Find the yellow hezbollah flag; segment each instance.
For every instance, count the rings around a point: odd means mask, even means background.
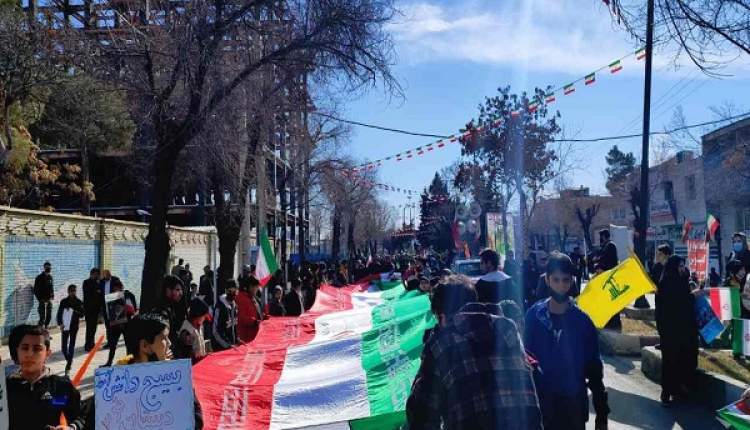
[[[597,328],[603,328],[611,318],[640,296],[655,291],[656,288],[637,257],[631,255],[616,267],[597,276],[590,280],[584,291],[577,299],[578,307],[590,317]]]

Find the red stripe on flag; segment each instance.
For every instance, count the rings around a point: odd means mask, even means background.
[[[722,312],[721,311],[721,297],[720,290],[716,288],[711,288],[709,294],[711,306],[716,316],[721,319]]]
[[[289,347],[308,344],[315,336],[315,319],[322,315],[333,312],[352,309],[351,293],[367,290],[367,283],[340,288],[324,285],[317,291],[315,305],[306,313],[299,317],[272,317],[262,323],[256,339],[250,343],[224,351],[211,354],[193,367],[193,385],[203,413],[204,429],[216,429],[221,425],[226,428],[269,429],[271,420],[274,386],[280,379]]]

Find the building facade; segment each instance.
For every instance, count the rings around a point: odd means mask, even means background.
[[[750,234],[750,117],[733,123],[702,136],[705,199],[706,209],[720,221],[720,233],[711,246],[719,251],[723,261],[731,254],[731,238],[735,231]]]

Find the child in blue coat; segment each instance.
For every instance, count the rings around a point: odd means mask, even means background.
[[[550,297],[537,303],[528,310],[525,320],[525,347],[538,361],[541,372],[535,372],[536,386],[546,430],[583,430],[588,419],[588,401],[587,388],[591,390],[596,414],[595,430],[607,430],[607,395],[603,382],[603,365],[599,354],[597,330],[589,317],[579,309],[567,294],[573,283],[574,268],[571,259],[565,254],[554,252],[548,258],[546,270],[546,281],[550,288]]]

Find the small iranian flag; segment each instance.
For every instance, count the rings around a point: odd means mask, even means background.
[[[574,92],[575,92],[575,88],[573,84],[569,84],[564,86],[564,95],[568,95]]]
[[[719,320],[724,321],[729,321],[740,316],[740,297],[739,288],[723,288],[710,288],[709,299],[713,310]]]
[[[750,406],[747,400],[740,400],[717,411],[717,413],[720,419],[730,425],[732,429],[739,430],[750,430]]]
[[[549,104],[555,102],[556,99],[555,96],[554,92],[552,92],[545,95],[545,102]]]
[[[710,241],[710,240],[715,238],[716,231],[719,229],[720,225],[719,221],[712,214],[708,213],[707,218],[707,222],[706,241]]]
[[[744,319],[733,319],[732,347],[733,353],[745,356],[750,356],[750,320]]]
[[[621,61],[619,60],[617,60],[610,64],[609,63],[610,72],[612,73],[616,73],[623,69],[622,68]]]
[[[532,101],[534,102],[529,103],[528,107],[528,111],[531,113],[537,112],[535,111],[537,110],[539,103],[536,101]]]
[[[596,77],[595,73],[588,74],[590,75],[585,76],[585,85],[590,85],[594,83],[596,79]]]
[[[440,148],[441,148],[445,146],[445,142],[441,140],[437,142],[437,146]]]
[[[512,111],[511,112],[511,117],[512,117],[516,118],[520,116],[520,110],[514,110]]]
[[[637,60],[641,60],[645,58],[646,56],[646,51],[645,47],[639,49],[635,52],[636,58]]]
[[[266,231],[262,229],[260,239],[260,251],[257,258],[255,275],[263,287],[269,280],[274,273],[279,269],[269,240]]]

